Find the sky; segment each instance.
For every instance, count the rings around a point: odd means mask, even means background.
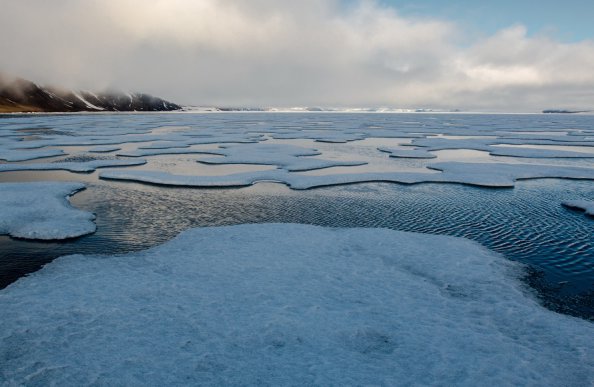
[[[563,2],[508,0],[493,1],[319,0],[73,0],[0,0],[0,71],[50,85],[93,90],[115,89],[146,92],[178,103],[208,106],[291,107],[295,106],[424,108],[487,111],[529,112],[552,108],[573,109],[594,109],[594,25],[590,20],[594,14],[594,1],[567,0]]]

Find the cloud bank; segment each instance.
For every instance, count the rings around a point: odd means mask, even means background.
[[[38,81],[67,87],[101,89],[109,87],[150,93],[182,103],[233,106],[379,106],[451,108],[508,111],[532,111],[547,108],[594,108],[594,40],[565,44],[549,36],[528,36],[523,25],[512,26],[486,38],[466,36],[463,27],[445,20],[405,18],[394,9],[370,1],[302,0],[298,2],[266,0],[155,0],[151,1],[131,0],[54,0],[4,0],[0,17],[0,70]]]

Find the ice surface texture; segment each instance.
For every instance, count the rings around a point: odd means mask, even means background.
[[[322,154],[315,149],[283,144],[249,144],[229,146],[223,146],[216,153],[226,156],[221,158],[209,158],[200,160],[201,162],[211,164],[251,164],[274,165],[289,171],[303,171],[327,168],[337,166],[354,166],[367,164],[367,162],[327,160],[305,157],[308,156],[316,156]]]
[[[518,279],[522,268],[468,240],[379,229],[336,229],[286,223],[191,229],[161,247],[120,257],[80,256],[63,257],[0,292],[0,360],[0,384],[59,385],[446,385],[589,385],[594,377],[594,324],[546,310],[523,290]]]
[[[517,179],[553,178],[591,179],[594,173],[591,160],[594,155],[594,134],[591,117],[581,116],[566,117],[507,115],[469,115],[277,114],[197,114],[135,115],[133,119],[118,115],[85,116],[17,117],[0,122],[0,171],[49,170],[59,169],[74,172],[92,172],[96,168],[137,166],[146,162],[138,157],[147,157],[150,166],[102,173],[103,178],[131,180],[148,183],[205,187],[245,185],[268,180],[283,182],[295,190],[331,185],[378,181],[402,183],[460,183],[492,187],[512,187]],[[223,168],[211,167],[220,164],[252,164],[277,166],[279,171],[221,175]],[[25,161],[40,157],[58,156],[64,153],[70,154],[68,158],[32,163]],[[95,152],[113,152],[108,156],[98,157]],[[459,149],[479,152],[446,152]],[[191,161],[201,162],[193,171]],[[435,164],[428,164],[431,158],[437,159]],[[169,171],[184,175],[169,175]],[[379,150],[390,153],[390,158]]]
[[[91,213],[70,207],[67,197],[85,188],[85,184],[77,183],[47,182],[37,182],[35,183],[0,183],[0,234],[8,234],[14,237],[30,239],[40,239],[44,240],[61,239],[76,237],[94,232],[96,227],[92,220],[96,217]]]

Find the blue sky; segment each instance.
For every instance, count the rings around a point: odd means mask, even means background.
[[[458,0],[454,1],[424,0],[411,1],[407,0],[381,0],[380,3],[396,8],[401,15],[413,17],[434,17],[459,23],[461,27],[480,34],[490,35],[499,30],[515,24],[521,24],[527,27],[529,36],[540,33],[552,35],[562,41],[568,42],[594,38],[594,0],[580,0],[558,1],[543,0],[539,1],[505,0],[492,1]]]

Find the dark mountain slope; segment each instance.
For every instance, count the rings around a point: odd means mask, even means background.
[[[181,106],[147,94],[137,93],[129,94],[118,92],[94,93],[83,91],[79,92],[48,87],[43,87],[22,78],[7,80],[0,77],[0,112],[70,112],[93,111],[171,111],[181,109]]]

